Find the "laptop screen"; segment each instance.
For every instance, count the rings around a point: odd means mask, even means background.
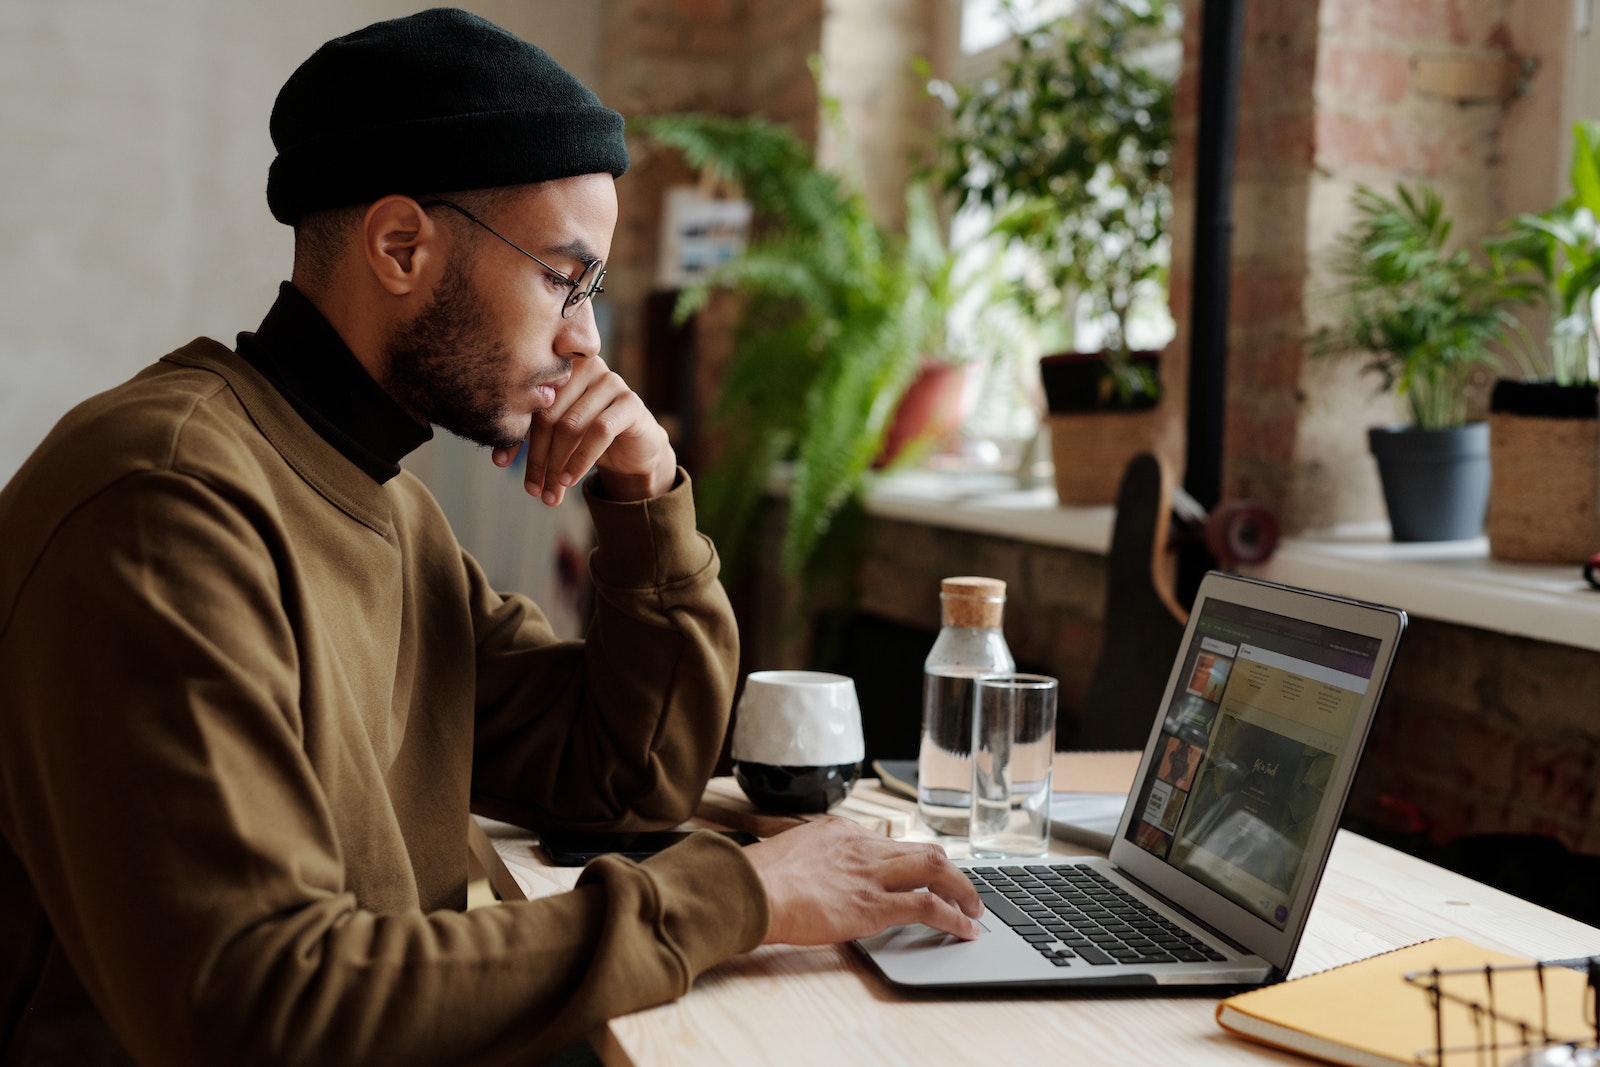
[[[1382,642],[1376,638],[1216,599],[1205,599],[1144,780],[1139,785],[1137,816],[1129,820],[1127,839],[1184,874],[1207,885],[1280,930],[1284,928],[1306,867],[1308,841],[1326,805],[1342,803],[1343,790],[1329,790],[1331,775],[1341,754],[1352,744],[1364,695],[1372,682]]]

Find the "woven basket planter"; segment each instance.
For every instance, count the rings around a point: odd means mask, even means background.
[[[1162,407],[1135,411],[1111,411],[1047,416],[1057,492],[1061,504],[1072,506],[1114,504],[1126,466],[1137,455],[1144,452],[1163,453],[1168,420]]]
[[[1491,556],[1502,560],[1581,564],[1600,549],[1600,418],[1595,417],[1595,387],[1558,387],[1541,383],[1501,382],[1496,388],[1489,418],[1490,432],[1491,486],[1486,524]],[[1542,409],[1553,414],[1529,414]]]
[[[1040,371],[1049,413],[1047,417],[1058,497],[1063,506],[1114,505],[1127,464],[1141,452],[1167,452],[1162,446],[1170,425],[1164,409],[1152,397],[1136,397],[1129,406],[1118,405],[1102,353],[1070,353],[1051,354],[1040,359]],[[1159,353],[1138,351],[1127,356],[1132,363],[1143,366],[1153,380],[1159,365]]]

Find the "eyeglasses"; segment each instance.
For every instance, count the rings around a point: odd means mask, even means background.
[[[554,280],[569,287],[569,294],[563,302],[561,314],[563,318],[571,318],[584,303],[604,292],[602,284],[606,271],[603,261],[594,259],[586,264],[578,277],[574,279],[525,250],[466,209],[451,201],[443,199],[434,199],[419,204],[424,209],[439,206],[447,207],[457,212],[550,272]]]

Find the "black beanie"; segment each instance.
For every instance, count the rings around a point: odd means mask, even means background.
[[[629,165],[621,117],[545,52],[480,17],[457,9],[440,8],[376,24],[326,43],[294,71],[277,96],[269,127],[278,154],[268,171],[267,198],[273,216],[292,225],[308,211],[370,202],[390,193],[424,194],[532,183],[592,173],[623,174]]]

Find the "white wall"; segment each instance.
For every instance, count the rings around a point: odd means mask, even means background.
[[[265,201],[266,173],[273,154],[267,122],[278,89],[295,67],[325,41],[368,24],[431,6],[423,0],[0,0],[0,485],[7,481],[58,418],[72,405],[133,375],[160,356],[202,334],[232,345],[237,332],[255,329],[291,269],[292,232],[272,219]],[[478,449],[453,440],[435,440],[408,463],[433,485],[464,542],[501,586],[534,593],[566,633],[579,625],[581,605],[552,575],[552,544],[582,540],[582,527],[570,514],[553,521]],[[582,80],[593,84],[600,29],[600,5],[539,0],[470,0],[462,5],[543,46]]]
[[[255,329],[291,266],[291,232],[270,217],[263,190],[273,152],[266,124],[276,92],[292,70],[326,39],[430,5],[386,0],[0,0],[0,484],[9,478],[54,422],[74,403],[130,376],[161,355],[203,333],[230,344],[238,331]],[[544,46],[585,81],[592,81],[599,30],[598,5],[532,0],[485,0],[463,5]]]

